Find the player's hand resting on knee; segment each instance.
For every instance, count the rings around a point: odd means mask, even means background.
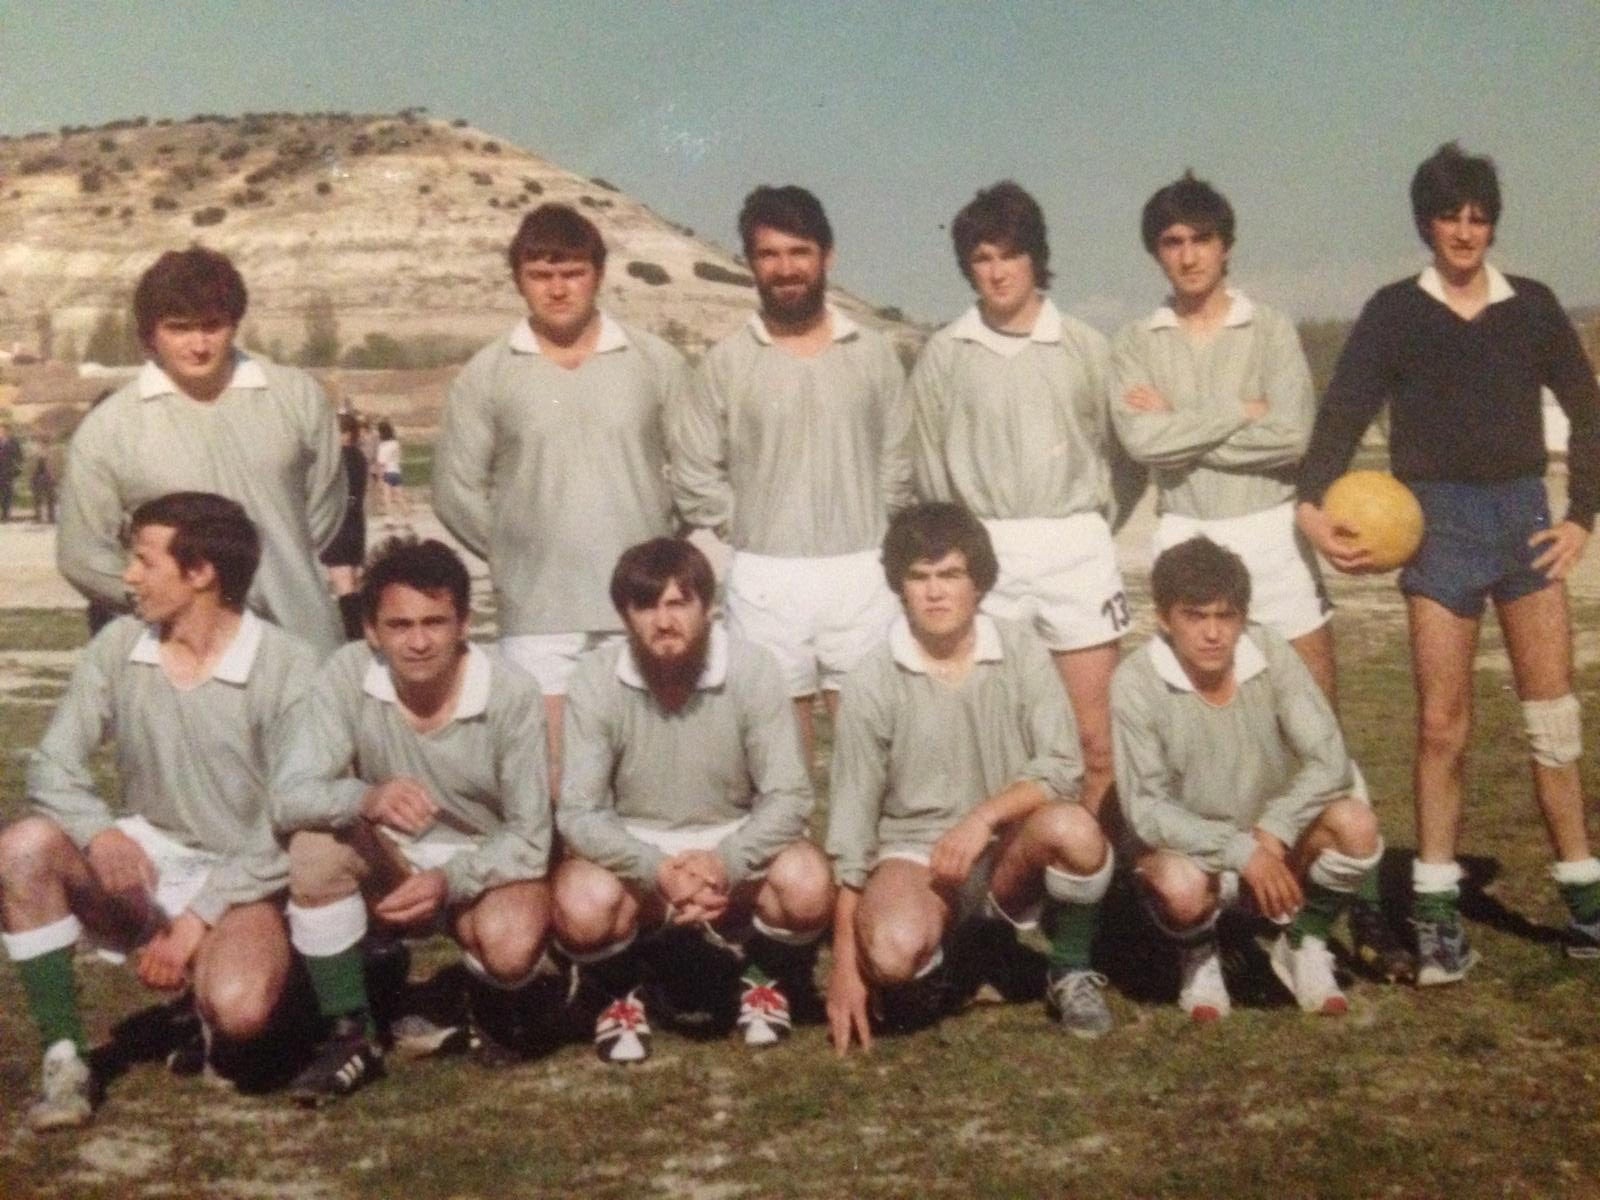
[[[434,821],[438,812],[438,806],[424,785],[414,779],[398,777],[368,788],[361,802],[361,813],[367,820],[382,824],[411,835],[422,834]]]
[[[1303,893],[1298,881],[1286,862],[1287,849],[1277,838],[1257,828],[1254,832],[1257,848],[1240,872],[1241,878],[1248,887],[1259,911],[1272,920],[1283,921],[1297,913],[1303,902]]]
[[[186,911],[147,942],[137,956],[137,975],[144,985],[155,990],[175,990],[185,984],[189,966],[208,929],[206,923],[193,913]]]
[[[976,812],[971,812],[942,836],[931,849],[929,860],[929,868],[935,883],[948,888],[959,888],[966,880],[974,865],[987,848],[994,832],[987,820]]]
[[[377,902],[373,908],[374,913],[384,921],[399,925],[410,925],[427,920],[438,912],[447,898],[448,886],[443,870],[434,868],[415,873]]]

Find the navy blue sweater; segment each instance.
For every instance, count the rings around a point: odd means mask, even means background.
[[[1413,277],[1383,287],[1367,302],[1343,350],[1319,412],[1299,478],[1299,498],[1319,504],[1328,486],[1345,470],[1363,433],[1387,400],[1391,410],[1390,451],[1392,470],[1402,480],[1490,483],[1543,473],[1546,465],[1540,389],[1549,386],[1570,420],[1568,518],[1589,529],[1600,506],[1600,388],[1571,323],[1548,287],[1528,278],[1507,277],[1516,295],[1490,305],[1469,322],[1423,290]]]

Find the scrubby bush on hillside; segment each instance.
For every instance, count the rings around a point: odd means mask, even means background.
[[[144,348],[139,340],[132,313],[124,303],[115,308],[103,310],[93,326],[83,351],[84,359],[106,365],[133,365],[143,362],[145,355]]]
[[[82,194],[95,194],[103,190],[106,179],[105,173],[99,167],[91,167],[80,172],[78,179],[80,190]]]
[[[244,157],[249,151],[250,147],[247,141],[237,141],[225,147],[218,152],[218,158],[224,161],[233,161]]]
[[[336,365],[339,358],[339,339],[337,317],[331,298],[325,293],[318,293],[312,297],[305,310],[305,340],[297,357],[298,365],[319,367]]]
[[[655,286],[665,285],[670,282],[670,274],[657,263],[634,260],[628,263],[626,269],[627,274],[641,280],[648,285]]]
[[[416,370],[456,364],[468,360],[477,349],[475,342],[447,335],[424,334],[404,342],[381,332],[368,332],[361,344],[350,348],[340,359],[340,366],[351,369],[382,370]]]
[[[522,182],[522,187],[524,191],[530,195],[539,195],[543,194],[544,190],[543,186],[536,180],[529,178],[524,178]]]
[[[330,182],[326,180],[320,180],[315,186],[315,190],[318,195],[325,196],[331,194],[332,186]]]
[[[586,207],[597,209],[607,209],[613,207],[613,201],[585,194],[579,196],[579,204]]]
[[[614,184],[603,178],[597,176],[591,178],[591,182],[596,186],[611,192],[620,192],[621,189]]]
[[[886,305],[876,309],[876,315],[885,321],[902,322],[906,319],[903,312],[898,306]]]
[[[746,273],[729,269],[705,260],[697,260],[693,267],[693,273],[698,277],[709,282],[745,287],[754,287],[754,278]]]
[[[485,171],[475,171],[470,172],[469,176],[473,183],[478,186],[491,186],[493,182],[493,178],[491,174]]]
[[[177,200],[167,195],[159,194],[151,198],[151,208],[155,211],[173,211],[179,208]]]
[[[227,210],[219,206],[207,206],[192,212],[191,219],[194,225],[203,227],[219,224],[227,217]]]

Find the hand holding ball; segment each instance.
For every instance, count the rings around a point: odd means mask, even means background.
[[[1337,538],[1355,548],[1369,551],[1368,569],[1375,571],[1391,570],[1405,565],[1415,554],[1422,540],[1423,518],[1421,507],[1413,494],[1405,485],[1388,473],[1374,470],[1358,470],[1347,473],[1334,482],[1325,495],[1321,509],[1335,528]]]

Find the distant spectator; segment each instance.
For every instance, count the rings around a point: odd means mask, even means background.
[[[64,464],[64,445],[59,438],[51,438],[44,441],[38,449],[30,479],[30,488],[33,498],[35,523],[54,524],[56,517],[56,491]]]
[[[348,487],[348,496],[344,519],[332,542],[321,552],[320,559],[327,569],[329,580],[338,603],[346,637],[350,640],[359,640],[363,635],[361,608],[358,592],[361,567],[365,558],[366,535],[364,508],[368,466],[366,457],[358,444],[362,426],[358,418],[349,412],[339,416],[341,456]]]
[[[397,513],[402,517],[409,517],[410,507],[403,488],[402,461],[402,449],[393,426],[389,421],[383,420],[378,423],[378,440],[375,459],[379,474],[380,492],[384,516],[388,519]]]
[[[21,474],[23,454],[21,445],[14,435],[12,427],[9,423],[0,424],[0,521],[9,521],[14,493],[15,480]]]

